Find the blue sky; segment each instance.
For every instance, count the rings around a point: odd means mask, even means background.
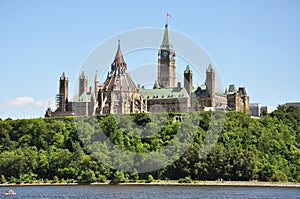
[[[20,118],[43,117],[49,102],[53,103],[55,95],[58,91],[58,79],[62,72],[66,72],[73,87],[82,64],[95,47],[109,38],[123,32],[137,28],[150,27],[164,28],[166,12],[172,15],[169,21],[170,29],[184,34],[193,39],[206,50],[214,62],[226,88],[231,82],[239,86],[245,86],[252,102],[257,102],[274,107],[289,101],[300,101],[300,95],[298,87],[300,83],[300,36],[300,1],[294,0],[276,0],[252,1],[230,0],[226,1],[216,0],[209,1],[193,0],[162,0],[140,1],[134,0],[122,1],[118,0],[102,1],[25,1],[4,0],[0,2],[0,70],[1,74],[0,83],[1,92],[0,99],[0,118]],[[129,67],[136,62],[128,57],[127,62]],[[157,59],[157,51],[153,55],[153,60]],[[114,49],[111,56],[115,55]]]

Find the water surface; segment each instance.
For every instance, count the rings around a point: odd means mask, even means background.
[[[223,199],[227,198],[236,199],[240,198],[251,199],[272,199],[274,198],[279,199],[283,198],[296,199],[300,199],[300,189],[298,188],[259,187],[234,187],[212,186],[155,186],[147,185],[149,186],[141,185],[103,185],[99,186],[82,185],[78,186],[29,186],[11,187],[17,194],[15,195],[6,196],[3,194],[9,187],[0,187],[0,198],[21,199],[33,199],[37,198],[50,199],[92,199],[99,198],[116,199],[114,198],[127,199],[135,198],[142,199],[162,199],[187,198],[194,199],[198,198],[205,199],[213,199],[217,198]]]

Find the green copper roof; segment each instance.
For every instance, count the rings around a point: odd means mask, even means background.
[[[191,73],[192,72],[188,64],[184,72],[185,73]]]
[[[146,98],[147,99],[164,99],[181,98],[185,98],[189,97],[189,96],[185,88],[182,88],[178,90],[178,88],[163,88],[161,89],[141,89],[140,93],[142,97]]]
[[[207,72],[215,72],[215,70],[212,64],[210,63],[207,69]]]
[[[195,97],[197,95],[201,95],[202,97],[206,96],[206,90],[207,88],[205,84],[203,84],[197,87],[196,88],[192,93],[192,97]],[[216,89],[215,92],[216,95],[221,96],[225,96],[225,94],[222,90],[218,89]]]
[[[89,92],[84,92],[86,93],[82,93],[81,97],[80,95],[79,97],[77,93],[73,98],[74,99],[68,100],[71,102],[91,102],[93,97],[91,93]]]
[[[165,27],[163,39],[161,46],[162,49],[168,49],[172,48],[171,42],[170,41],[170,37],[168,28],[168,24],[166,24]]]
[[[193,97],[197,96],[201,95],[199,96],[205,97],[206,95],[206,85],[204,84],[201,85],[196,87],[196,89],[192,92],[191,96]]]
[[[66,76],[65,72],[63,72],[60,78],[61,80],[65,80],[63,79],[67,80],[67,76]]]
[[[87,76],[86,76],[84,71],[83,70],[79,78],[82,79],[87,79]]]
[[[232,85],[229,85],[228,92],[229,93],[235,93],[237,90],[234,84],[230,84]]]

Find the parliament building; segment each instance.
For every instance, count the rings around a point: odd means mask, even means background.
[[[79,84],[78,93],[71,99],[69,99],[68,92],[69,81],[67,76],[64,72],[59,79],[59,93],[56,98],[57,104],[57,108],[53,111],[48,107],[45,117],[66,116],[72,116],[77,115],[86,116],[98,114],[125,114],[145,112],[186,112],[212,110],[219,110],[217,109],[237,111],[249,112],[249,98],[244,87],[237,88],[233,85],[229,85],[229,88],[223,91],[216,88],[216,73],[212,64],[208,65],[206,71],[206,78],[204,84],[197,86],[193,86],[193,74],[188,64],[183,72],[184,81],[182,86],[181,82],[176,82],[176,55],[171,42],[168,28],[168,24],[165,25],[163,39],[158,54],[157,79],[151,89],[145,88],[135,84],[128,71],[127,66],[122,53],[119,41],[115,58],[112,63],[110,71],[103,83],[99,83],[99,76],[97,70],[94,79],[94,88],[88,86],[88,78],[83,70],[79,78]]]

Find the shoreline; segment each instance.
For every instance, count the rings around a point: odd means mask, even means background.
[[[270,187],[295,188],[300,188],[300,183],[284,182],[271,182],[239,181],[208,181],[198,182],[184,183],[180,183],[173,181],[161,181],[157,182],[153,182],[149,183],[143,182],[130,182],[120,183],[116,185],[119,186],[219,186],[240,187]],[[104,183],[20,183],[22,184],[10,183],[0,184],[0,187],[25,186],[73,186],[84,185],[97,186],[101,186],[105,185],[106,186],[110,185],[108,182]],[[115,185],[111,185],[112,186],[117,186]]]
[[[188,183],[168,182],[161,182],[141,183],[122,183],[119,185],[142,185],[171,186],[220,186],[239,187],[277,187],[296,188],[300,188],[300,183],[288,183],[272,182],[274,183],[268,182],[256,182],[230,181],[222,181],[224,182],[218,181],[206,181],[204,182],[194,182]]]

